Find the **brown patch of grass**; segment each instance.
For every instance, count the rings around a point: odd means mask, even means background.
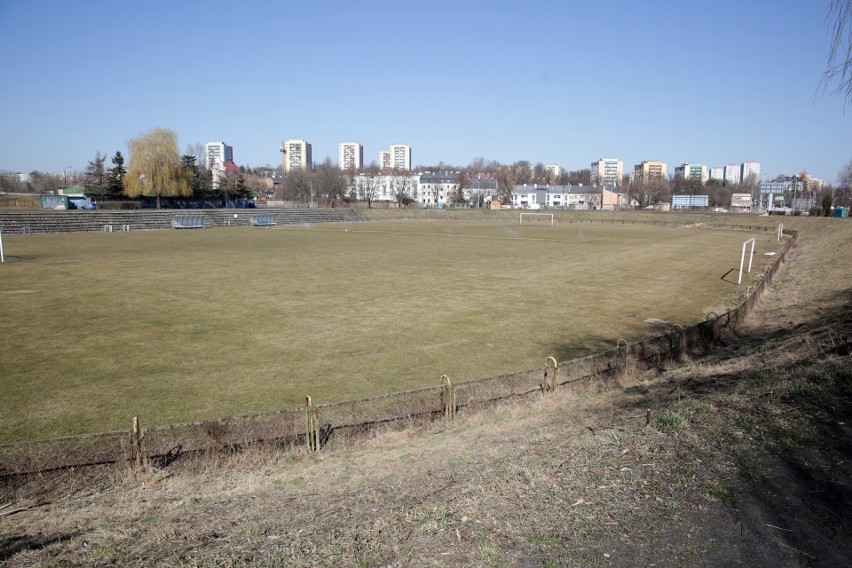
[[[702,309],[728,294],[733,286],[719,278],[730,266],[744,234],[628,225],[523,226],[488,223],[387,223],[343,227],[331,226],[263,231],[239,228],[191,232],[170,231],[115,234],[38,235],[12,238],[5,245],[35,260],[4,267],[4,290],[33,290],[31,294],[0,293],[1,330],[5,339],[0,346],[0,384],[6,394],[0,402],[0,438],[8,440],[127,428],[132,416],[140,416],[143,425],[182,422],[300,405],[305,393],[318,402],[350,399],[436,384],[445,372],[457,382],[538,366],[550,354],[560,360],[611,347],[620,336],[631,340],[658,330],[644,319],[654,317],[686,323],[702,319]],[[761,240],[760,250],[777,246]]]

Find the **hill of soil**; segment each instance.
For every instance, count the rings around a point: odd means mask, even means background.
[[[852,277],[841,252],[852,246],[852,224],[828,219],[802,232],[800,243],[751,322],[706,359],[613,383],[601,383],[470,413],[450,422],[377,433],[341,451],[301,456],[265,449],[202,459],[145,472],[110,469],[54,473],[0,488],[0,560],[11,566],[640,566],[840,566],[852,564],[852,369],[851,365]]]

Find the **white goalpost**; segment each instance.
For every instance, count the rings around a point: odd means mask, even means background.
[[[550,225],[554,225],[554,213],[532,213],[520,212],[519,224],[523,225],[524,221],[524,217],[527,216],[528,218],[528,222],[530,221],[530,217],[534,218],[539,217],[548,218],[549,216]]]
[[[742,248],[741,260],[740,264],[739,271],[738,285],[740,285],[742,280],[743,269],[747,246],[750,242],[751,246],[751,250],[749,255],[748,272],[750,274],[752,267],[752,262],[754,251],[755,246],[756,238],[751,238],[743,243]]]

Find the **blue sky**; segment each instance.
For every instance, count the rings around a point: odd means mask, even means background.
[[[351,140],[362,142],[367,162],[392,143],[410,143],[415,164],[467,164],[479,156],[504,163],[525,160],[581,169],[602,156],[623,159],[627,171],[642,160],[664,160],[672,169],[684,161],[715,166],[757,159],[768,176],[806,171],[831,183],[852,156],[852,105],[819,89],[829,47],[825,0],[599,1],[331,1],[104,1],[0,0],[0,48],[4,54],[0,112],[0,170],[27,171],[83,170],[96,153],[127,153],[127,140],[159,126],[176,131],[181,150],[192,144],[221,140],[232,146],[238,165],[280,164],[280,140],[301,137],[312,143],[315,163],[329,156],[336,162],[338,143]]]

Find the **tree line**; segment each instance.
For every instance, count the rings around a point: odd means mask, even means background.
[[[204,145],[190,145],[183,154],[178,153],[176,133],[168,129],[156,128],[128,142],[129,162],[125,168],[125,157],[117,150],[110,160],[111,168],[107,164],[107,156],[98,152],[82,174],[82,185],[92,198],[104,200],[147,197],[160,206],[162,197],[223,206],[234,200],[255,196],[266,190],[268,197],[306,206],[316,203],[329,207],[359,201],[371,207],[387,177],[374,162],[360,170],[341,171],[329,158],[309,171],[295,170],[283,174],[282,168],[268,168],[268,172],[280,173],[280,184],[271,185],[268,176],[257,175],[244,166],[213,172],[204,166]],[[521,160],[508,165],[477,156],[466,166],[455,166],[440,162],[432,166],[418,166],[417,171],[456,172],[459,184],[449,200],[455,204],[469,200],[482,207],[487,192],[471,189],[470,179],[483,174],[495,180],[497,199],[510,203],[515,186],[527,184],[558,185],[591,185],[591,169],[556,172],[542,164]],[[730,206],[732,193],[755,193],[760,185],[756,175],[736,184],[726,184],[714,179],[704,183],[694,180],[669,179],[631,180],[626,175],[621,182],[621,189],[641,207],[670,202],[673,194],[708,195],[711,206]],[[61,176],[31,172],[28,182],[20,182],[6,176],[0,176],[0,190],[10,193],[54,193],[69,181]],[[395,171],[392,175],[389,189],[395,201],[402,207],[413,202],[412,172]],[[841,189],[852,186],[852,160],[840,173]],[[830,185],[826,190],[845,198],[846,192],[837,193]]]

